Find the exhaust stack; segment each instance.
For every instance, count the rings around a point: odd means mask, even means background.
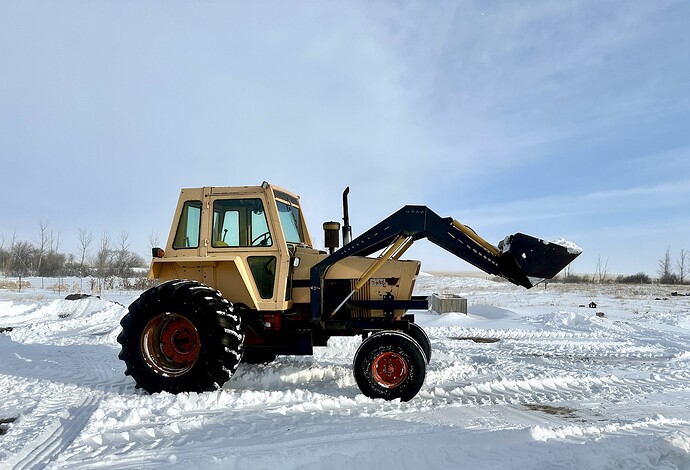
[[[347,186],[343,193],[343,223],[342,230],[343,246],[345,246],[351,242],[352,236],[351,227],[349,223],[349,219],[348,198],[350,188]]]

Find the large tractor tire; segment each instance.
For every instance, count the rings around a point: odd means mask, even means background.
[[[220,388],[233,374],[240,362],[244,337],[242,329],[240,316],[233,313],[233,307],[218,291],[194,281],[173,280],[147,290],[129,306],[129,311],[121,320],[122,331],[117,338],[122,347],[119,357],[126,363],[125,374],[133,376],[137,388],[142,388],[151,393],[166,391],[171,393],[208,391]]]
[[[396,331],[382,331],[372,335],[363,341],[356,353],[354,359],[354,373],[355,379],[362,393],[371,398],[382,398],[387,400],[400,399],[404,401],[409,401],[418,393],[424,383],[426,368],[426,357],[420,345],[409,335]]]

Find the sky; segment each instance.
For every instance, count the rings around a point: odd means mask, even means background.
[[[654,273],[668,248],[674,258],[690,243],[690,3],[685,1],[417,1],[241,2],[160,0],[47,2],[2,0],[0,10],[0,242],[14,238],[37,242],[42,222],[61,239],[60,251],[77,253],[79,229],[116,239],[126,233],[132,250],[148,257],[150,239],[166,240],[180,187],[258,185],[264,180],[299,194],[313,240],[323,246],[322,221],[341,219],[342,189],[350,187],[350,216],[355,236],[406,204],[425,204],[442,216],[453,216],[495,244],[510,233],[522,232],[550,240],[564,238],[578,244],[585,251],[571,266],[574,273],[592,273],[600,262],[611,273]],[[468,271],[473,267],[429,243],[419,242],[407,254],[429,271]]]

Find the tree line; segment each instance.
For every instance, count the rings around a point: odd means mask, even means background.
[[[92,232],[85,229],[79,229],[77,254],[61,252],[61,231],[50,230],[47,222],[40,222],[39,227],[38,238],[34,241],[18,240],[14,234],[9,239],[0,234],[0,272],[6,276],[21,277],[35,276],[40,277],[65,277],[69,276],[82,277],[92,276],[100,278],[116,277],[127,278],[135,276],[135,269],[145,267],[147,264],[143,257],[130,250],[129,236],[126,231],[121,232],[116,240],[112,240],[109,234],[105,233],[97,241]]]
[[[613,281],[620,283],[637,284],[644,284],[651,283],[655,281],[661,284],[677,285],[690,284],[690,251],[685,249],[681,249],[678,255],[674,259],[669,246],[663,257],[659,260],[657,273],[658,277],[654,280],[647,274],[643,272],[639,272],[631,275],[619,275],[614,279],[610,279],[608,259],[603,263],[600,255],[598,259],[595,271],[592,275],[580,275],[573,273],[571,266],[566,267],[563,273],[559,277],[561,281],[569,283],[601,283]]]
[[[111,239],[109,233],[103,233],[97,241],[92,232],[80,228],[78,235],[77,253],[66,254],[59,249],[62,242],[60,230],[50,230],[47,222],[40,222],[37,240],[33,242],[17,239],[14,233],[9,239],[0,233],[0,272],[6,276],[19,277],[35,276],[40,277],[86,277],[91,276],[103,279],[112,277],[127,278],[135,277],[135,269],[147,267],[148,263],[143,257],[130,250],[129,235],[126,231],[121,232],[116,240]],[[682,248],[674,259],[669,246],[658,264],[657,281],[662,284],[690,284],[690,251]],[[580,283],[584,282],[601,283],[610,281],[608,259],[604,262],[599,256],[595,272],[591,275],[579,275],[574,273],[570,264],[558,278],[563,282]],[[630,275],[620,275],[615,278],[615,282],[641,284],[653,282],[652,278],[643,272]],[[158,245],[158,233],[148,235],[151,246]]]

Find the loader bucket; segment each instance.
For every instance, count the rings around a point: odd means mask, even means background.
[[[508,275],[519,281],[522,286],[529,288],[544,280],[553,278],[582,252],[580,248],[570,242],[560,241],[556,243],[540,239],[521,233],[517,233],[508,237],[498,245],[502,253],[499,258],[499,263]]]

